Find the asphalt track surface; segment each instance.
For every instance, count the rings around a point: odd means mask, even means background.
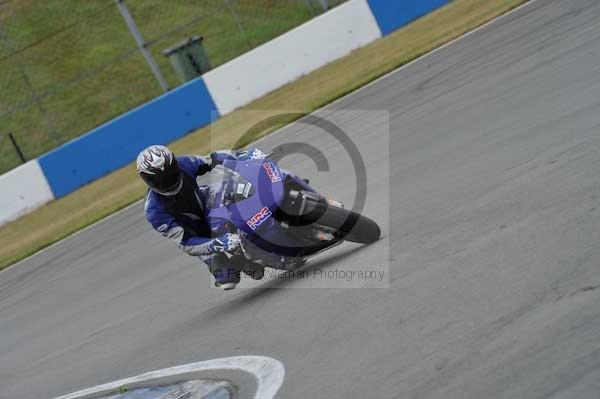
[[[389,244],[389,289],[291,289],[316,282],[269,280],[227,293],[210,288],[209,274],[192,258],[178,253],[173,245],[149,230],[138,204],[0,274],[0,398],[39,399],[165,367],[232,355],[251,354],[271,356],[285,363],[286,377],[280,398],[598,398],[600,387],[600,5],[596,0],[539,0],[337,102],[329,108],[361,110],[332,117],[360,148],[369,172],[369,191],[365,213],[382,223],[385,239],[367,248],[346,244],[313,262],[331,269],[387,262]],[[352,172],[317,173],[311,161],[297,157],[294,170],[311,178],[316,187],[351,202],[354,188]],[[310,126],[295,126],[269,138],[263,145],[302,139],[323,149],[332,167],[345,164],[344,153]],[[384,125],[367,110],[389,110],[392,134],[386,137]],[[388,195],[385,174],[391,174],[390,201],[380,199]]]

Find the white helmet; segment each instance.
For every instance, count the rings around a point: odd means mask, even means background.
[[[175,155],[167,147],[160,145],[153,145],[140,152],[137,158],[137,172],[149,187],[154,191],[162,195],[169,196],[177,194],[181,189],[183,183],[183,179]]]

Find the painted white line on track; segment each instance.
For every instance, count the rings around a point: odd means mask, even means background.
[[[448,47],[463,39],[484,29],[519,11],[524,8],[532,5],[539,0],[528,0],[526,3],[522,4],[470,31],[463,34],[458,37],[399,67],[387,73],[344,96],[339,98],[310,113],[316,113],[346,99],[352,95],[366,89],[384,79],[407,68]],[[20,264],[35,256],[41,255],[46,251],[63,242],[94,227],[98,224],[106,221],[114,217],[145,200],[145,198],[143,198],[105,217],[82,229],[77,231],[66,237],[11,265],[0,271],[0,274],[7,271],[11,268]],[[270,138],[274,135],[282,132],[288,126],[283,126],[270,134],[257,140],[256,143],[268,137]]]
[[[285,369],[281,362],[272,358],[261,356],[239,356],[235,357],[223,358],[188,364],[150,372],[133,377],[86,389],[73,393],[55,398],[56,399],[92,399],[100,396],[119,393],[120,387],[129,390],[146,387],[162,386],[188,380],[204,379],[229,380],[238,390],[237,394],[240,399],[252,398],[257,399],[273,399],[284,381]]]

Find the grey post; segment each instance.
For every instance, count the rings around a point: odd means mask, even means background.
[[[238,14],[231,5],[229,0],[224,0],[224,3],[226,7],[232,16],[232,17],[235,21],[239,31],[244,38],[247,44],[249,50],[253,47],[244,29],[239,16]]]
[[[315,9],[314,9],[312,4],[312,0],[305,0],[305,3],[311,14],[314,16],[316,15],[316,13]]]
[[[314,0],[305,0],[306,5],[310,12],[314,15],[318,14],[313,6],[313,4]],[[327,11],[329,8],[329,0],[318,0],[319,5],[320,5],[323,10],[323,11]]]
[[[8,136],[13,145],[18,156],[22,163],[26,163],[26,159],[20,147],[16,141],[12,133],[10,133],[9,131]]]
[[[165,92],[169,90],[168,84],[159,67],[148,48],[139,30],[124,1],[125,0],[114,0],[118,7],[120,12],[124,19],[126,24],[154,75],[158,81],[161,87]]]

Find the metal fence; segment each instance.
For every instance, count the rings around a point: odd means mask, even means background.
[[[27,159],[31,159],[180,84],[162,50],[190,36],[202,35],[206,51],[213,68],[297,26],[346,0],[58,0],[41,2],[34,0],[0,0],[0,174],[22,162],[8,136],[11,132]],[[131,16],[143,40],[143,47],[136,41],[124,17],[123,5]],[[148,59],[156,61],[156,71],[150,68]],[[165,78],[161,84],[159,76]]]

